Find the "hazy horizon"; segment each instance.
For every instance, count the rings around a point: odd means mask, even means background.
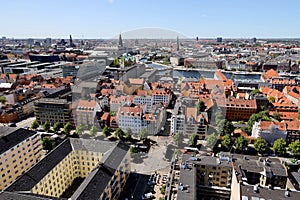
[[[91,0],[87,1],[73,0],[45,0],[41,1],[31,0],[11,0],[1,2],[2,9],[0,16],[3,20],[1,26],[0,37],[4,36],[10,38],[68,38],[70,33],[75,39],[109,39],[120,33],[145,27],[158,27],[163,29],[172,30],[181,33],[189,38],[214,38],[218,37],[229,38],[299,38],[300,29],[297,25],[298,13],[298,9],[300,6],[300,1],[294,0],[280,1],[282,0],[266,0],[262,1],[258,0],[247,1],[233,0],[218,0],[204,1],[190,0],[186,1],[180,0],[166,0],[162,1],[156,0],[151,1],[135,0]]]

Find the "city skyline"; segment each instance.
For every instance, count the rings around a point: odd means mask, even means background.
[[[297,9],[300,3],[294,0],[289,0],[288,3],[277,0],[273,1],[261,1],[255,0],[248,3],[242,3],[236,0],[222,1],[223,0],[203,1],[175,1],[167,0],[162,2],[157,0],[151,1],[151,4],[145,1],[105,0],[91,0],[87,2],[64,0],[66,1],[50,0],[37,1],[33,0],[24,1],[18,0],[2,2],[3,10],[0,15],[3,19],[1,35],[10,38],[68,38],[69,34],[78,39],[88,39],[92,38],[99,39],[109,39],[120,33],[147,27],[151,28],[156,27],[163,29],[172,30],[176,31],[190,38],[214,38],[220,36],[224,38],[299,38],[299,33],[300,29],[295,24],[297,16]]]

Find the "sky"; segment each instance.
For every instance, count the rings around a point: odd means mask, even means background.
[[[230,38],[300,38],[299,14],[300,0],[183,0],[0,0],[1,6],[0,16],[1,20],[0,29],[0,37],[5,36],[9,38],[44,38],[48,37],[55,38],[68,38],[71,33],[73,38],[81,39],[97,38],[110,38],[120,33],[141,28],[154,27],[177,31],[191,38],[213,38],[217,37]]]

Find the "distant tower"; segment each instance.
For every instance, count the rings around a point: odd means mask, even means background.
[[[44,42],[45,42],[45,46],[51,46],[52,42],[51,38],[46,38]]]
[[[69,38],[70,46],[74,45],[73,44],[72,37],[70,33],[70,40]]]
[[[217,43],[222,43],[222,37],[218,37],[217,39]]]
[[[122,37],[120,33],[119,35],[119,46],[122,47],[123,47]]]
[[[257,41],[256,37],[255,37],[252,39],[253,43],[256,43]]]
[[[179,37],[177,35],[177,51],[179,51],[179,45],[180,47],[179,41]]]
[[[69,43],[70,41],[70,47],[75,47],[75,44],[73,42],[71,34],[70,33],[70,38]]]
[[[135,39],[135,43],[134,41],[135,46],[138,46],[139,42],[138,39]]]
[[[197,35],[196,40],[197,42],[199,39]]]

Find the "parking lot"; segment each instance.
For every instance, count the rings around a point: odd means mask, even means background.
[[[132,199],[140,200],[141,199],[156,199],[163,198],[164,194],[161,194],[161,188],[167,181],[171,163],[170,163],[173,152],[172,138],[165,136],[152,136],[151,139],[157,143],[151,146],[148,153],[141,152],[132,156],[134,158],[131,164],[131,174],[119,199],[121,200]]]

